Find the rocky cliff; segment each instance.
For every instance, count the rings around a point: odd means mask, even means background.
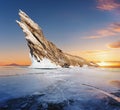
[[[89,63],[84,59],[80,57],[71,55],[64,52],[60,49],[54,44],[46,39],[41,29],[27,14],[20,10],[19,14],[20,18],[21,21],[16,21],[22,29],[25,34],[25,37],[27,41],[27,44],[30,50],[31,57],[35,59],[37,62],[41,63],[43,59],[47,59],[48,60],[52,63],[56,65],[58,65],[62,67],[76,66],[80,66],[80,67],[84,65],[95,65]],[[49,68],[48,66],[47,68]]]

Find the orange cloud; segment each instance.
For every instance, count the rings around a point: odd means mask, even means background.
[[[113,27],[113,31],[116,32],[118,32],[119,34],[120,30],[120,23],[115,23],[111,25]]]
[[[98,0],[98,4],[97,8],[101,10],[109,11],[114,10],[120,8],[120,3],[117,2],[117,0]]]
[[[120,51],[116,50],[106,49],[102,50],[80,50],[82,51],[78,50],[74,51],[69,51],[69,53],[74,55],[82,57],[88,60],[89,61],[119,61],[120,57]]]
[[[120,23],[114,23],[110,25],[107,27],[107,28],[99,30],[96,32],[95,31],[96,35],[84,37],[84,39],[94,39],[108,37],[117,36],[120,32]]]
[[[108,44],[108,47],[113,48],[120,48],[120,41],[118,41]]]
[[[85,50],[87,51],[82,51],[83,54],[94,54],[103,53],[110,52],[110,50]]]

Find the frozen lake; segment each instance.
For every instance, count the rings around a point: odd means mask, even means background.
[[[74,103],[70,105],[69,103],[66,108],[65,106],[64,109],[73,110],[95,110],[93,109],[85,109],[83,106],[89,102],[90,103],[99,105],[99,101],[109,96],[107,96],[107,95],[100,91],[100,90],[104,91],[109,94],[110,93],[115,93],[119,91],[120,89],[120,69],[110,69],[90,68],[77,68],[79,67],[72,68],[68,68],[48,69],[34,69],[26,67],[0,67],[0,101],[1,105],[5,100],[28,96],[29,95],[36,95],[43,94],[43,96],[38,99],[40,102],[61,103],[61,102],[70,100],[74,101]],[[120,110],[120,109],[118,109],[118,105],[116,110]]]

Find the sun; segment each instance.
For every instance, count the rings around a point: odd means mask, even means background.
[[[97,64],[100,66],[108,66],[110,64],[108,62],[104,62],[104,61]]]

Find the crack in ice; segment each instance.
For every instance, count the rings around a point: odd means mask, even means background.
[[[99,91],[100,92],[106,95],[120,103],[120,97],[118,97],[114,95],[103,90],[99,88],[95,87],[91,85],[85,84],[80,84],[86,86],[87,86]]]

